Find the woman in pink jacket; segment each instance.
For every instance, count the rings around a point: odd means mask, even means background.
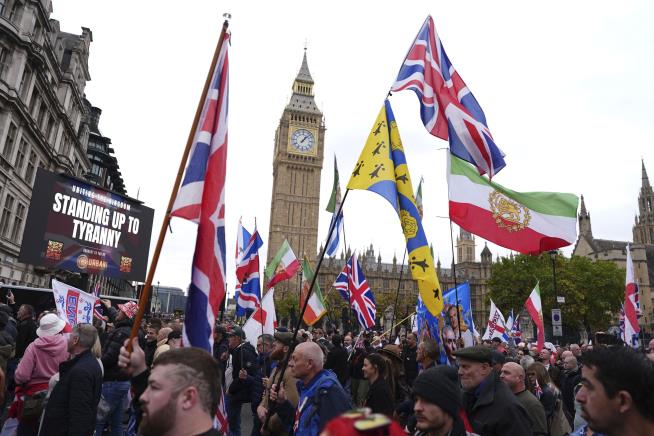
[[[38,431],[38,422],[40,418],[40,413],[35,413],[24,417],[22,400],[28,395],[37,395],[47,392],[49,379],[59,371],[59,364],[67,360],[69,356],[67,342],[62,333],[66,323],[54,313],[49,313],[42,317],[36,332],[38,338],[28,346],[16,369],[14,377],[17,387],[16,397],[19,404],[16,404],[17,414],[19,421],[17,435],[36,435]]]

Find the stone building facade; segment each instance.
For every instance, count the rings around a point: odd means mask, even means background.
[[[275,134],[273,162],[273,180],[267,262],[271,261],[286,238],[298,257],[306,256],[312,260],[317,251],[320,190],[320,182],[324,151],[325,126],[323,117],[315,102],[313,90],[314,82],[309,70],[305,51],[301,67],[293,83],[291,99],[283,111]],[[295,284],[283,283],[275,288],[281,294],[288,288],[294,288]]]
[[[643,161],[642,166],[642,182],[638,200],[639,213],[635,218],[633,229],[633,242],[598,239],[593,235],[590,214],[586,208],[585,202],[582,195],[580,211],[578,216],[579,228],[579,236],[572,254],[578,256],[583,256],[596,260],[604,260],[613,262],[622,268],[626,268],[626,257],[627,243],[630,246],[635,278],[639,285],[642,316],[639,322],[644,331],[651,333],[654,326],[653,310],[654,306],[654,295],[652,286],[654,278],[654,192],[651,185]]]
[[[90,137],[101,137],[99,131],[91,132],[91,105],[84,98],[85,85],[90,79],[88,62],[92,33],[87,27],[78,35],[62,32],[58,21],[50,18],[52,7],[51,0],[0,0],[0,281],[9,284],[49,288],[52,271],[18,262],[23,231],[37,168],[41,167],[52,172],[62,172],[81,178],[87,177],[92,169],[93,155],[86,155]],[[112,179],[119,186],[122,182]]]
[[[377,314],[378,319],[384,312],[387,316],[392,316],[392,311],[388,311],[388,306],[394,307],[397,296],[397,312],[394,317],[396,322],[414,311],[418,294],[418,289],[416,283],[411,277],[407,264],[402,265],[402,260],[394,256],[391,263],[383,262],[380,254],[375,255],[373,244],[362,250],[358,250],[360,263],[366,279],[376,298],[378,307]],[[460,284],[466,281],[470,282],[474,322],[478,330],[486,325],[489,308],[485,300],[489,291],[487,283],[489,278],[492,264],[492,254],[486,245],[482,251],[480,262],[475,260],[475,239],[467,232],[461,230],[457,243],[459,256],[453,268],[442,268],[440,260],[437,264],[437,274],[443,290],[453,288],[455,284],[453,271],[456,271],[456,283]],[[338,291],[330,289],[338,274],[343,270],[346,260],[350,256],[344,253],[338,258],[325,259],[318,276],[318,282],[324,294]],[[337,316],[342,319],[342,313]],[[463,250],[464,256],[460,257]],[[465,241],[462,246],[461,241]]]

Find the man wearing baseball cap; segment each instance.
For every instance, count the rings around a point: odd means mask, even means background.
[[[230,352],[225,376],[226,382],[226,402],[230,434],[240,434],[241,428],[241,408],[244,403],[252,403],[253,397],[257,398],[252,408],[254,422],[256,419],[256,407],[261,398],[256,395],[262,393],[254,383],[258,381],[260,387],[261,385],[256,350],[246,339],[246,334],[240,326],[234,324],[227,331],[228,344]]]
[[[109,311],[114,323],[115,327],[108,335],[104,343],[101,359],[104,370],[102,397],[110,406],[108,415],[99,419],[96,425],[96,434],[102,434],[107,422],[111,427],[113,435],[122,435],[123,428],[122,424],[124,412],[123,404],[130,388],[129,376],[123,369],[118,366],[118,360],[120,349],[126,340],[130,337],[133,319],[138,311],[138,305],[132,301],[122,304],[117,304],[118,311],[114,310]]]
[[[514,436],[532,435],[531,423],[525,410],[515,397],[509,388],[502,382],[497,374],[493,369],[493,357],[491,349],[483,346],[475,346],[459,349],[453,353],[457,358],[459,367],[458,374],[464,391],[463,405],[474,431],[483,435]]]

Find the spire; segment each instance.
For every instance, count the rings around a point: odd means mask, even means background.
[[[295,80],[301,82],[313,84],[314,82],[311,75],[308,67],[307,56],[307,49],[305,45],[303,59],[301,67]]]
[[[648,177],[644,163],[644,159],[641,159],[642,167],[642,186],[645,187],[649,187],[650,185],[650,181],[649,183]]]
[[[581,196],[580,216],[585,216],[587,215],[587,211],[586,208],[583,193]]]

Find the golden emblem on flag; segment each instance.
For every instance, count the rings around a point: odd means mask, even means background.
[[[496,223],[499,228],[503,228],[510,232],[520,231],[529,226],[531,215],[528,208],[508,198],[497,190],[490,193],[488,198],[491,211]]]
[[[401,210],[400,213],[401,224],[404,234],[406,238],[413,238],[417,235],[418,229],[418,225],[417,221],[409,212],[405,210]]]

